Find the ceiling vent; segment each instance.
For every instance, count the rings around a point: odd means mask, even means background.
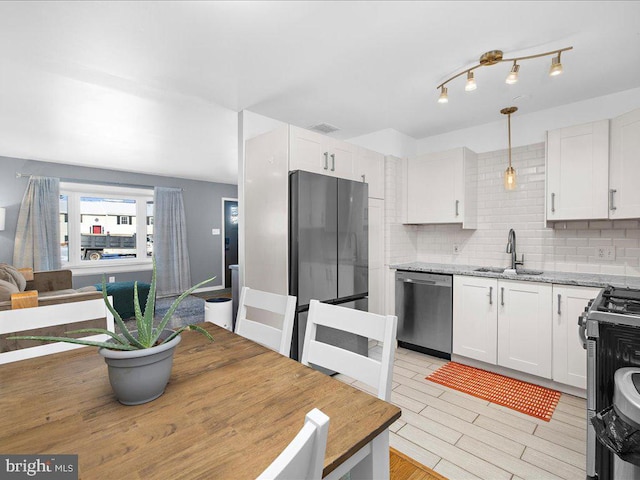
[[[339,128],[329,124],[325,123],[319,123],[321,124],[314,125],[308,128],[311,130],[319,132],[325,134],[329,134],[339,130]]]

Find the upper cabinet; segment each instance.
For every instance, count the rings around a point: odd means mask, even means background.
[[[361,147],[354,147],[358,149],[355,161],[355,173],[354,180],[367,182],[369,185],[368,194],[370,198],[384,199],[384,155]]]
[[[406,178],[407,194],[405,223],[418,224],[461,223],[463,228],[477,228],[477,154],[466,148],[458,148],[443,152],[427,154],[407,159]]]
[[[638,109],[613,119],[611,123],[611,145],[609,170],[610,180],[609,203],[609,217],[613,219],[640,218],[640,188],[638,188],[638,179],[640,179],[640,109]]]
[[[612,119],[549,131],[547,135],[546,202],[546,219],[550,221],[563,220],[621,219],[640,218],[640,191],[636,184],[640,174],[640,108]]]
[[[290,125],[290,153],[289,170],[301,170],[349,179],[354,179],[355,171],[355,158],[358,147],[314,132]]]
[[[609,120],[600,121],[549,131],[547,135],[547,187],[546,210],[548,220],[601,219],[608,218],[607,192],[608,186],[609,130]]]

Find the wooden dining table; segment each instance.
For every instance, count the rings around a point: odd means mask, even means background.
[[[184,332],[175,354],[172,374],[164,394],[154,401],[139,406],[123,406],[116,400],[110,387],[105,363],[95,349],[86,348],[0,365],[0,454],[78,454],[80,479],[254,479],[279,455],[302,427],[306,413],[316,407],[330,417],[330,423],[323,475],[329,475],[367,445],[374,445],[372,470],[374,478],[388,478],[388,428],[402,414],[399,408],[215,325],[200,324],[214,336],[214,343],[194,331]]]

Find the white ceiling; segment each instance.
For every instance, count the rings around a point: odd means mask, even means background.
[[[416,139],[498,120],[500,108],[514,104],[527,113],[640,86],[640,1],[403,2],[399,1],[284,2],[71,2],[0,2],[0,155],[233,183],[237,181],[237,112],[244,109],[306,128],[324,121],[342,129],[333,136],[345,139],[391,127]],[[561,57],[566,73],[553,79],[547,76],[551,57],[522,62],[519,84],[509,86],[503,83],[511,65],[505,63],[476,70],[477,91],[464,93],[464,77],[449,84],[449,105],[436,104],[438,83],[476,62],[482,52],[500,48],[508,58],[569,46],[575,47]]]

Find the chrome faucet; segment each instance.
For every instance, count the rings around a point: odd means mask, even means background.
[[[508,242],[506,248],[506,253],[511,253],[511,269],[516,270],[518,265],[522,266],[524,263],[524,254],[521,260],[517,260],[516,247],[516,234],[514,230],[510,228],[508,235]]]

